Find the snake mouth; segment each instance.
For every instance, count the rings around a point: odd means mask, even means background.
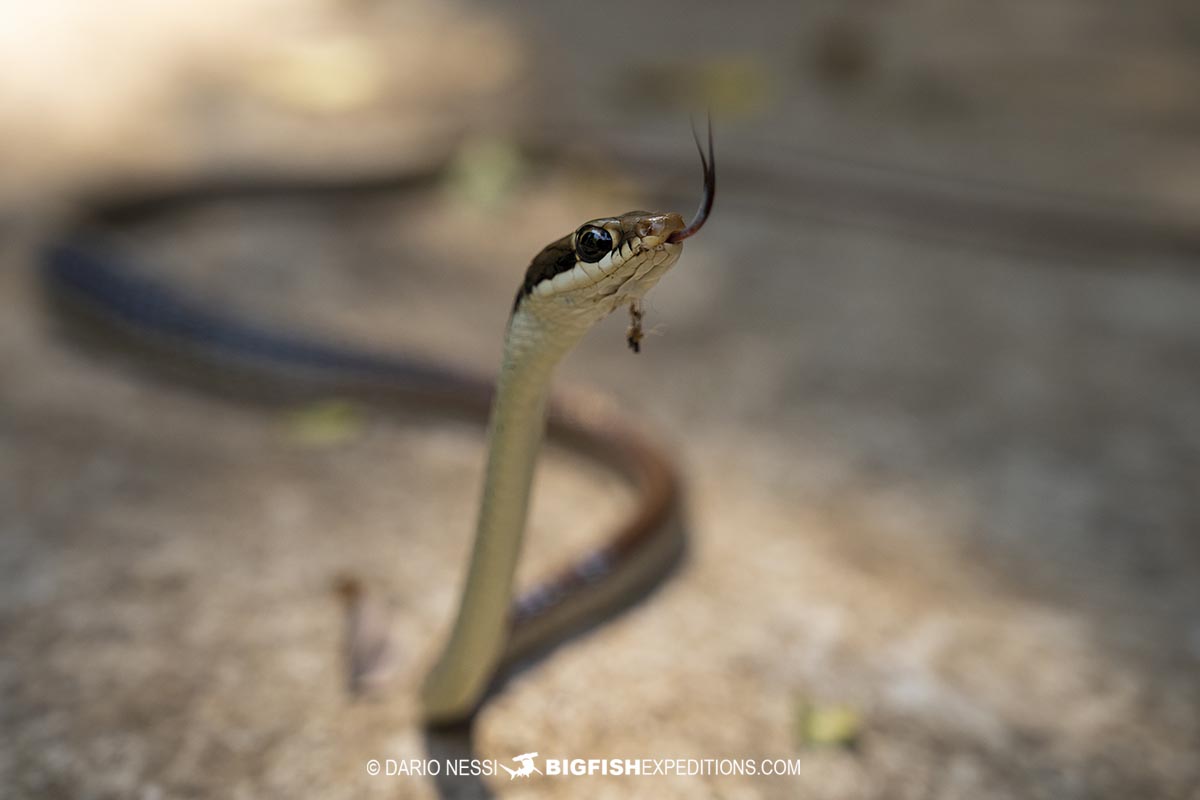
[[[665,249],[666,245],[673,242],[672,237],[685,229],[686,225],[681,215],[672,212],[668,213],[649,215],[637,223],[634,233],[637,238],[634,251],[659,250]]]

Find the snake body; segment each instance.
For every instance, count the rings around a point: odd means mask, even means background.
[[[306,183],[273,178],[195,183],[93,199],[83,204],[42,252],[42,274],[48,297],[93,338],[100,335],[148,355],[177,373],[181,367],[207,387],[254,398],[291,402],[334,396],[374,403],[416,405],[490,417],[487,464],[474,546],[456,623],[421,692],[426,722],[439,725],[469,718],[487,694],[517,664],[618,611],[658,584],[678,562],[684,548],[679,479],[669,457],[612,411],[567,403],[550,396],[553,369],[594,323],[619,307],[635,305],[678,259],[683,240],[696,232],[708,216],[715,187],[710,134],[705,169],[705,199],[690,226],[678,215],[639,211],[590,222],[546,247],[531,263],[521,284],[506,329],[503,363],[493,392],[492,381],[443,366],[328,344],[304,336],[273,331],[191,302],[150,277],[114,243],[119,232],[162,213],[220,200],[375,192],[393,188],[393,182]],[[512,588],[537,452],[546,429],[550,435],[611,467],[633,484],[637,498],[633,513],[602,545],[513,601]]]

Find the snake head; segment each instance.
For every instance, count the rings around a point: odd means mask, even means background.
[[[594,308],[605,314],[622,305],[637,302],[679,258],[684,240],[694,235],[702,228],[711,212],[715,195],[715,165],[711,120],[708,127],[708,149],[707,156],[694,125],[693,132],[703,168],[704,192],[698,211],[689,224],[675,212],[630,211],[619,216],[590,220],[571,233],[545,247],[531,262],[514,305],[514,314],[526,299],[543,306],[550,304],[570,306],[574,312]]]
[[[578,308],[604,304],[609,311],[625,302],[639,298],[678,259],[683,247],[670,238],[686,228],[686,223],[679,214],[671,212],[662,213],[637,210],[616,216],[590,220],[571,233],[545,247],[532,261],[517,298],[517,307],[526,299],[541,303],[558,301]]]

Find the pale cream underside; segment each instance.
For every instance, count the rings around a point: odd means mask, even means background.
[[[522,300],[509,322],[502,365],[492,408],[483,494],[472,555],[458,615],[442,654],[426,678],[422,693],[423,714],[429,722],[454,721],[469,713],[480,701],[506,647],[513,581],[523,535],[535,462],[545,424],[545,406],[554,367],[578,342],[592,325],[619,307],[641,299],[677,260],[683,247],[650,237],[626,244],[595,264],[582,264],[534,286],[531,294]]]

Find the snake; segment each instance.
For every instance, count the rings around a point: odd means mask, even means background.
[[[637,602],[673,572],[686,551],[680,475],[668,453],[611,407],[567,400],[551,391],[554,369],[596,323],[622,307],[630,310],[629,347],[640,351],[642,300],[680,258],[684,241],[697,233],[710,216],[717,187],[711,121],[706,148],[692,128],[703,171],[703,194],[691,221],[674,212],[633,211],[588,221],[542,248],[532,259],[518,285],[504,332],[501,362],[496,380],[442,364],[328,342],[306,334],[275,330],[198,302],[150,275],[152,271],[129,254],[124,242],[139,224],[206,203],[264,197],[339,196],[392,190],[430,176],[410,173],[394,178],[313,181],[272,176],[197,179],[83,197],[39,252],[40,274],[50,304],[89,340],[104,339],[222,393],[286,402],[333,396],[379,404],[396,404],[487,418],[486,463],[472,548],[454,621],[420,688],[421,717],[431,728],[469,721],[510,673]],[[545,434],[613,470],[632,486],[636,498],[632,511],[601,544],[514,598],[514,585],[538,454]]]

